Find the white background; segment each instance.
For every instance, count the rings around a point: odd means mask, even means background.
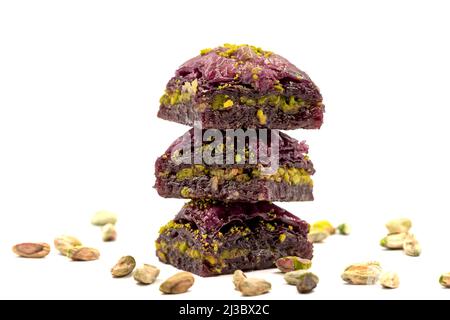
[[[161,296],[158,289],[161,280],[152,286],[137,286],[132,279],[112,279],[108,270],[122,254],[133,254],[140,263],[155,263],[161,268],[161,279],[174,273],[176,269],[156,262],[153,243],[159,227],[171,219],[182,206],[183,200],[161,199],[153,188],[154,161],[187,127],[156,118],[158,101],[167,82],[181,63],[199,53],[200,49],[226,43],[250,43],[283,55],[309,74],[322,90],[326,107],[325,124],[320,131],[291,130],[290,135],[307,140],[316,169],[314,202],[280,204],[307,221],[328,219],[335,223],[348,222],[355,230],[350,237],[334,236],[316,247],[313,268],[322,281],[312,295],[300,295],[274,270],[253,273],[272,282],[272,292],[262,297],[272,299],[367,298],[371,299],[428,298],[449,299],[450,293],[438,284],[439,274],[450,271],[449,159],[448,145],[450,108],[448,96],[450,82],[449,5],[444,1],[179,1],[0,1],[0,298],[87,298],[188,299],[211,298],[236,299],[241,296],[233,290],[229,276],[197,280],[190,292],[181,296]],[[15,243],[29,241],[52,241],[58,234],[72,234],[100,250],[103,256],[97,262],[73,263],[53,252],[47,258],[38,260],[16,258],[10,249]],[[348,286],[341,281],[340,275],[346,264],[378,259],[385,268],[400,273],[401,287],[395,290],[384,290],[377,286]],[[414,222],[413,230],[424,247],[420,258],[407,257],[401,252],[383,251],[377,244],[386,231],[383,225],[389,218],[409,216]],[[90,216],[102,208],[117,212],[119,237],[116,243],[101,243],[100,230],[90,225]]]

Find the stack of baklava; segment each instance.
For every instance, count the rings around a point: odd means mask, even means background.
[[[190,200],[171,221],[160,229],[160,234],[156,242],[156,252],[161,261],[202,276],[209,276],[231,273],[236,270],[253,270],[273,267],[276,260],[284,256],[294,256],[311,259],[313,248],[307,237],[309,224],[271,202],[276,201],[313,201],[313,183],[311,177],[314,173],[314,167],[308,156],[308,146],[277,130],[306,129],[318,129],[322,125],[324,108],[320,91],[307,75],[281,56],[253,46],[226,44],[218,48],[202,50],[200,55],[184,63],[167,84],[165,93],[162,97],[158,117],[194,127],[184,135],[176,140],[156,162],[156,188],[160,196],[170,198],[185,198]]]

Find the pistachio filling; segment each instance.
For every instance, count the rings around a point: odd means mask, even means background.
[[[221,169],[220,168],[214,169],[208,169],[201,165],[196,165],[179,170],[176,174],[176,180],[181,181],[192,179],[196,177],[201,177],[206,176],[215,180],[219,185],[227,181],[233,181],[246,182],[255,179],[262,179],[280,183],[283,182],[293,185],[305,184],[313,187],[313,182],[309,174],[304,168],[285,167],[281,167],[273,174],[268,175],[263,173],[260,169],[231,168]],[[191,189],[184,187],[181,192],[183,197],[187,197]]]
[[[211,105],[211,110],[226,110],[238,104],[252,107],[268,105],[280,109],[286,113],[297,113],[302,108],[308,105],[300,98],[292,96],[287,97],[282,95],[271,94],[262,96],[258,98],[254,98],[243,96],[238,98],[232,97],[226,94],[217,94],[212,98]],[[166,91],[160,99],[160,103],[165,106],[170,106],[190,102],[195,95],[196,94],[198,85],[197,80],[190,82],[185,82],[181,90],[177,89],[171,92]],[[284,90],[281,84],[277,84],[274,88],[281,92]],[[267,120],[262,120],[259,109],[257,115],[257,116],[261,123]]]
[[[201,251],[193,247],[189,247],[186,241],[179,241],[172,244],[168,244],[164,241],[160,241],[156,243],[157,253],[159,257],[163,257],[166,259],[167,252],[171,250],[176,250],[180,253],[189,257],[193,259],[198,259],[206,261],[212,266],[218,266],[222,267],[226,266],[224,260],[237,258],[246,256],[251,252],[248,249],[236,248],[222,250],[218,256],[215,256],[210,253]],[[212,249],[217,252],[218,248],[216,250]]]
[[[185,82],[181,87],[181,89],[177,89],[170,93],[166,91],[160,99],[160,103],[163,105],[174,105],[189,102],[194,97],[197,92],[198,88],[198,81],[199,80],[195,79],[191,82]]]

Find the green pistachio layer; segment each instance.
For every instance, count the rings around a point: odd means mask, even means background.
[[[181,89],[177,89],[172,92],[166,92],[160,99],[160,103],[163,105],[174,105],[189,102],[194,97],[197,92],[198,88],[198,83],[197,78],[191,82],[186,82],[182,85]]]
[[[193,166],[179,170],[176,174],[176,179],[179,181],[187,180],[196,177],[206,176],[212,178],[217,177],[219,185],[225,181],[233,181],[246,182],[252,179],[261,179],[268,180],[280,183],[281,182],[289,183],[291,185],[295,185],[306,184],[313,187],[313,182],[309,174],[304,168],[281,167],[273,174],[269,175],[263,174],[260,169],[256,169],[251,170],[242,168],[212,169],[208,169],[201,165],[195,165]]]
[[[225,110],[237,105],[243,105],[252,107],[269,105],[270,106],[281,109],[284,113],[297,113],[299,109],[306,106],[306,103],[302,99],[291,96],[287,97],[282,95],[271,94],[262,96],[258,98],[254,98],[243,96],[238,98],[230,96],[226,94],[217,94],[212,98],[211,105],[212,110]],[[198,84],[195,80],[191,82],[185,82],[181,90],[177,89],[171,92],[167,92],[160,98],[160,103],[165,106],[170,106],[190,102],[195,95],[197,91]],[[266,121],[261,119],[261,110],[257,116],[261,123],[263,125]],[[276,89],[282,92],[283,88],[281,84],[277,84]]]

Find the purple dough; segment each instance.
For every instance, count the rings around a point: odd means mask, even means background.
[[[226,45],[213,49],[202,50],[202,54],[186,62],[176,71],[175,76],[167,83],[166,92],[162,97],[158,117],[191,126],[197,121],[205,128],[229,129],[234,128],[250,128],[295,129],[299,128],[316,129],[322,127],[324,107],[319,89],[312,81],[307,74],[279,55],[248,45]]]

